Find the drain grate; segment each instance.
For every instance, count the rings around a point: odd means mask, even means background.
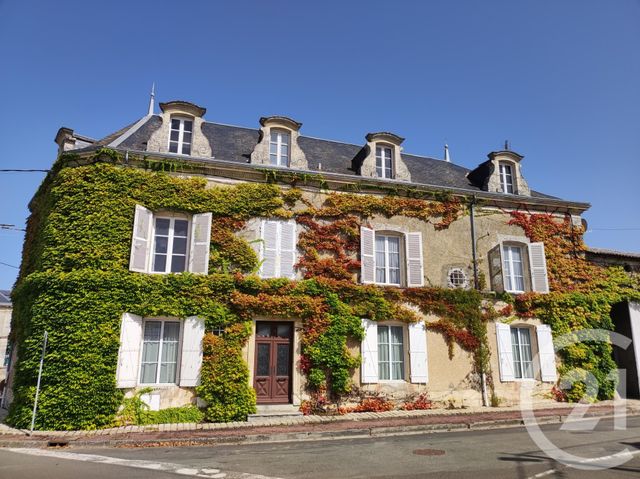
[[[413,451],[413,454],[417,455],[426,456],[440,456],[445,454],[445,450],[431,449],[417,449]]]
[[[68,446],[68,441],[62,440],[51,440],[47,442],[47,447],[53,448],[64,447]]]

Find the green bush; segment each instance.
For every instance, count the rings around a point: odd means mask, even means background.
[[[242,356],[242,346],[246,341],[250,332],[248,325],[240,323],[226,329],[223,337],[210,334],[205,335],[203,342],[204,359],[201,370],[201,379],[202,385],[196,388],[198,396],[206,402],[205,416],[208,421],[216,422],[245,421],[248,415],[256,412],[256,393],[249,384],[249,373],[247,365]]]

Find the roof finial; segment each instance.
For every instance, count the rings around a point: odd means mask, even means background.
[[[510,148],[509,140],[505,140],[504,146],[504,150],[509,152]]]
[[[155,96],[155,82],[153,82],[150,97],[148,112],[149,117],[150,116],[154,114]]]
[[[448,144],[445,144],[444,149],[444,161],[446,162],[450,162],[450,156]]]

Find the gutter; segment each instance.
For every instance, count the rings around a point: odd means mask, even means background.
[[[386,188],[401,188],[422,190],[432,192],[446,192],[456,195],[466,197],[474,196],[481,200],[490,200],[499,205],[518,208],[528,205],[540,205],[563,210],[567,212],[583,212],[591,207],[590,203],[582,202],[575,202],[545,198],[529,197],[479,191],[463,188],[417,183],[363,177],[354,175],[321,171],[283,168],[269,165],[259,165],[215,158],[207,158],[145,151],[124,149],[111,146],[113,142],[108,147],[124,155],[128,153],[137,155],[143,158],[156,158],[181,161],[194,164],[204,168],[221,168],[244,172],[248,171],[257,172],[264,170],[293,174],[320,176],[326,181],[347,184],[369,184],[375,186],[380,186],[382,190]],[[102,147],[96,146],[92,146],[72,151],[76,154],[81,155],[93,152]]]

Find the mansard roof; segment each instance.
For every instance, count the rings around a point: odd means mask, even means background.
[[[311,171],[315,171],[355,176],[361,178],[356,171],[357,158],[361,157],[365,146],[315,138],[301,135],[298,139],[298,144],[305,154]],[[482,192],[482,188],[468,177],[472,170],[443,160],[424,156],[402,153],[401,155],[411,174],[411,183],[446,188],[451,188]],[[253,151],[259,140],[261,130],[204,121],[201,130],[211,145],[213,159],[242,163],[249,163]],[[147,142],[151,136],[163,123],[159,115],[150,115],[127,127],[98,141],[99,145],[116,146],[121,149],[143,152],[147,150]],[[531,197],[560,200],[556,197],[532,191]],[[207,160],[198,157],[198,161]]]

